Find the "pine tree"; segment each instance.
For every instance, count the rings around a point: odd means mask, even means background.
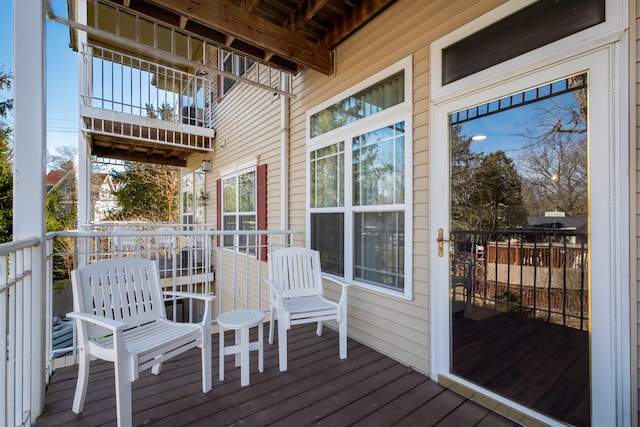
[[[119,184],[119,190],[115,193],[120,210],[112,219],[117,220],[140,220],[156,222],[177,222],[178,211],[179,171],[176,167],[153,165],[138,163],[129,163],[122,172],[113,171],[112,175]]]

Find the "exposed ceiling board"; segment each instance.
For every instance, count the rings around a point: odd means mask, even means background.
[[[331,52],[334,48],[396,0],[166,0],[130,0],[127,8],[184,29],[218,44],[229,47],[239,53],[295,74],[306,68],[312,69],[325,74],[331,74],[334,69],[334,58]],[[124,6],[125,0],[117,0],[112,2]]]

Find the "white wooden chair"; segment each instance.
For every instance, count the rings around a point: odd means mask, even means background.
[[[152,373],[159,374],[164,361],[195,347],[200,347],[202,355],[202,389],[205,394],[212,389],[211,356],[211,304],[215,296],[177,292],[164,292],[164,295],[174,295],[179,298],[197,298],[205,302],[204,315],[200,323],[178,323],[166,319],[165,308],[155,262],[151,260],[126,257],[99,261],[72,272],[72,282],[74,305],[74,312],[66,314],[75,320],[78,334],[80,356],[78,377],[72,409],[75,413],[82,413],[88,382],[90,356],[114,362],[115,374],[117,422],[119,426],[130,426],[132,422],[131,382],[137,379],[141,370],[152,368]]]
[[[287,371],[287,332],[292,325],[317,322],[317,336],[322,335],[322,322],[328,320],[337,320],[339,328],[339,352],[341,360],[347,358],[347,284],[322,275],[320,262],[319,251],[298,247],[290,247],[277,250],[271,253],[269,259],[269,278],[267,282],[271,288],[269,344],[273,344],[274,324],[274,310],[277,310],[278,328],[279,363],[280,371]],[[323,279],[329,280],[341,285],[342,289],[339,303],[326,299],[323,295]]]

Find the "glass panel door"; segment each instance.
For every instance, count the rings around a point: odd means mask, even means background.
[[[450,367],[453,374],[541,413],[573,425],[590,425],[589,287],[588,178],[587,73],[574,75],[508,96],[449,114],[450,232]]]

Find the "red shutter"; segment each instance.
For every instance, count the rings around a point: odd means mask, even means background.
[[[221,184],[222,180],[217,178],[216,183],[216,226],[217,230],[222,230],[222,207],[221,203],[222,199],[222,188]],[[216,243],[219,248],[220,246],[220,236],[217,236]]]
[[[257,230],[267,230],[267,164],[257,165],[256,173],[257,193]],[[265,261],[267,260],[267,235],[261,235],[259,240],[260,248],[259,259]]]

